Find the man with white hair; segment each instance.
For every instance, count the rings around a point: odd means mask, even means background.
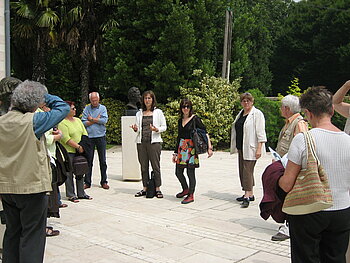
[[[51,174],[44,133],[56,125],[66,117],[70,109],[68,105],[59,97],[48,94],[46,87],[39,83],[27,80],[18,85],[14,90],[11,99],[11,111],[0,117],[0,192],[6,220],[6,229],[3,242],[3,263],[19,262],[23,263],[36,262],[43,262],[46,238],[45,231],[46,226],[48,198],[46,193],[52,190],[51,185]],[[49,112],[35,112],[38,107],[45,103],[53,110]]]
[[[92,152],[87,156],[90,156],[89,165],[89,172],[85,175],[84,182],[84,189],[90,188],[92,184],[92,171],[94,155],[94,150],[96,145],[99,158],[99,161],[101,177],[100,184],[102,188],[108,190],[109,188],[107,177],[106,149],[106,124],[108,120],[108,116],[106,107],[100,103],[100,97],[98,92],[90,92],[89,97],[91,104],[86,106],[83,112],[82,121],[85,126],[88,133],[88,136],[92,145],[91,150]]]
[[[281,104],[281,116],[285,118],[285,124],[280,132],[276,149],[276,151],[281,157],[285,155],[288,151],[291,143],[295,135],[301,132],[308,131],[308,126],[304,119],[300,114],[299,97],[292,95],[287,95],[282,99]],[[287,224],[285,224],[280,226],[278,233],[272,236],[271,241],[281,241],[285,240],[289,238],[289,229]]]

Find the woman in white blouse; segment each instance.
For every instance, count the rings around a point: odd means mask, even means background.
[[[256,200],[253,194],[254,178],[254,169],[256,162],[265,152],[265,148],[264,144],[267,140],[265,130],[265,119],[263,113],[258,109],[254,107],[254,97],[249,93],[247,92],[240,95],[241,104],[243,109],[238,114],[232,126],[231,133],[231,154],[232,154],[238,151],[239,169],[239,175],[242,189],[244,192],[243,196],[236,198],[237,201],[242,202],[240,207],[245,208],[249,207],[249,202]]]
[[[156,99],[155,94],[151,91],[145,91],[142,96],[142,109],[139,110],[136,115],[136,124],[131,125],[131,127],[137,134],[136,142],[137,144],[138,159],[140,164],[143,187],[143,189],[135,194],[135,197],[146,196],[147,184],[149,177],[149,163],[151,163],[154,175],[156,190],[156,198],[163,198],[163,194],[160,190],[161,182],[160,161],[161,149],[161,141],[162,143],[161,133],[167,129],[165,117],[162,111],[156,107]]]
[[[350,226],[350,197],[349,193],[350,189],[350,137],[331,123],[331,118],[334,112],[331,93],[323,87],[314,87],[309,89],[300,97],[300,105],[305,114],[306,118],[313,128],[310,131],[314,139],[316,148],[316,154],[328,177],[329,183],[333,198],[333,206],[329,208],[319,212],[303,215],[288,215],[288,220],[290,229],[291,249],[291,254],[292,262],[311,262],[346,263],[345,254],[348,246]],[[288,154],[288,163],[284,174],[279,181],[279,185],[285,192],[289,192],[293,187],[300,170],[306,168],[306,146],[303,134],[297,134],[292,142]]]

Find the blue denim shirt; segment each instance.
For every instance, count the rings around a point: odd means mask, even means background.
[[[45,102],[47,106],[52,110],[48,112],[35,112],[33,119],[33,126],[35,134],[38,139],[47,131],[54,127],[66,117],[70,111],[69,105],[57,96],[46,94],[45,97]]]
[[[95,138],[102,137],[106,135],[106,124],[108,120],[108,116],[106,107],[104,105],[100,104],[96,107],[92,107],[91,104],[86,106],[83,112],[82,117],[82,121],[85,126],[88,133],[88,137],[91,138]],[[88,116],[90,116],[94,118],[97,118],[100,114],[99,120],[98,122],[93,124],[89,126],[87,124],[88,120]]]

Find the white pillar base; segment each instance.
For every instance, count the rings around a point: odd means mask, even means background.
[[[122,128],[122,176],[123,180],[137,180],[137,181],[141,180],[141,176],[140,167],[138,160],[136,144],[135,139],[136,141],[136,134],[130,127],[131,125],[136,123],[136,116],[122,116],[121,120]]]

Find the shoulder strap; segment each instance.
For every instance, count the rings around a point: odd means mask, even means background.
[[[313,137],[309,130],[308,132],[303,132],[307,143],[308,152],[310,153],[310,157],[312,157],[317,163],[319,166],[319,162],[320,163],[316,153],[315,142]]]

